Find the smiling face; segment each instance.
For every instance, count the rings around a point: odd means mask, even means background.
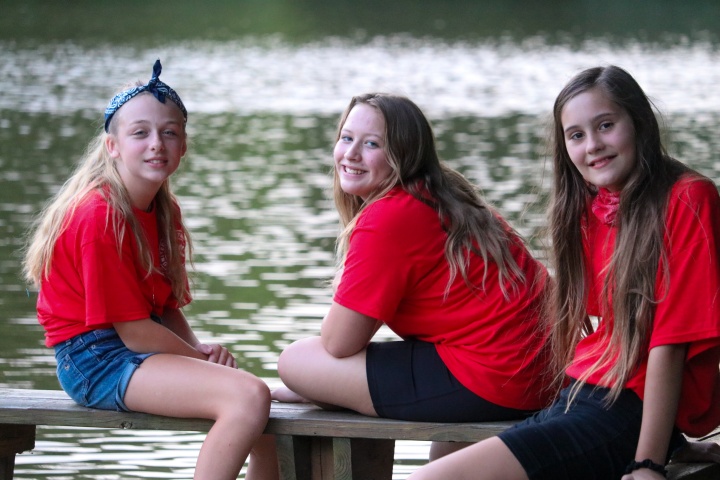
[[[600,88],[592,88],[570,99],[563,108],[561,118],[565,144],[570,159],[584,179],[595,186],[607,188],[611,191],[620,191],[626,183],[636,163],[635,131],[632,120],[625,110],[610,100]]]
[[[161,103],[150,94],[140,94],[121,107],[113,119],[106,143],[107,150],[114,160],[119,173],[134,205],[138,208],[147,209],[164,181],[176,171],[186,150],[186,137],[184,127],[184,118],[179,108],[171,101]]]
[[[341,129],[339,137],[334,149],[335,166],[341,188],[346,193],[359,196],[365,201],[392,173],[392,169],[388,161],[385,149],[385,122],[383,116],[377,108],[359,102],[350,111]]]

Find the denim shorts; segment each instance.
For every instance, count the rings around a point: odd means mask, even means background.
[[[106,410],[129,411],[123,401],[131,377],[140,364],[153,353],[140,354],[130,351],[124,344],[114,329],[98,329],[78,335],[54,346],[57,365],[57,374],[61,387],[74,401],[83,406]]]
[[[640,432],[643,403],[632,390],[624,390],[616,402],[609,407],[604,406],[604,398],[609,389],[586,384],[581,389],[567,413],[565,413],[570,391],[569,387],[562,390],[558,400],[546,409],[498,435],[522,465],[530,480],[600,480],[621,478],[627,465],[634,459]],[[687,442],[677,428],[672,434],[666,461],[675,449]]]
[[[403,420],[445,422],[468,422],[514,420],[526,418],[531,412],[513,409],[497,405],[480,397],[461,384],[445,365],[433,344],[415,340],[370,343],[366,353],[366,369],[369,389],[374,408],[379,417]]]

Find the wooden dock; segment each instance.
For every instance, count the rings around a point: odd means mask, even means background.
[[[265,433],[277,435],[279,462],[282,480],[391,480],[394,456],[394,441],[400,440],[476,442],[495,435],[513,424],[513,422],[453,423],[416,422],[373,418],[346,411],[327,411],[308,404],[273,403]],[[0,480],[9,480],[13,478],[15,454],[34,449],[36,426],[91,427],[101,429],[135,429],[207,432],[212,425],[212,421],[199,419],[181,419],[148,414],[110,411],[86,408],[75,404],[63,391],[20,389],[0,389]],[[720,480],[720,464],[680,464],[669,466],[669,478],[676,480]]]

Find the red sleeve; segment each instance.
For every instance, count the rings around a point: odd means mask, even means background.
[[[80,233],[80,253],[78,257],[83,264],[80,269],[85,290],[85,322],[87,326],[107,324],[122,321],[137,320],[148,318],[152,305],[144,296],[140,281],[145,275],[138,271],[132,231],[126,231],[123,242],[120,253],[110,226],[106,233],[104,222],[93,222],[85,225]]]
[[[428,262],[438,262],[433,258],[428,258],[427,251],[443,252],[444,238],[436,213],[428,206],[423,204],[404,192],[396,190],[366,208],[362,213],[351,236],[343,274],[335,298],[336,302],[350,309],[385,322],[393,318],[401,302],[407,297],[407,293],[418,281],[418,276],[428,271]],[[427,245],[439,242],[439,246]]]
[[[699,340],[716,339],[720,345],[720,260],[718,256],[720,245],[720,200],[715,186],[708,182],[702,181],[689,182],[681,181],[668,208],[666,241],[668,252],[669,279],[664,279],[661,268],[657,287],[659,303],[656,308],[651,347],[664,344],[693,342]]]
[[[664,282],[661,268],[658,278],[658,300],[650,348],[661,345],[687,343],[688,351],[683,381],[683,389],[678,418],[679,427],[688,434],[702,434],[720,423],[720,236],[720,200],[716,187],[709,181],[687,179],[679,181],[673,190],[667,213],[668,282]]]

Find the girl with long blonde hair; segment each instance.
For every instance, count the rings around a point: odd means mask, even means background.
[[[237,368],[236,361],[225,346],[201,343],[192,331],[181,309],[191,301],[185,261],[191,252],[189,235],[182,221],[180,208],[170,188],[170,176],[176,171],[187,148],[186,130],[187,112],[177,93],[158,78],[162,70],[158,59],[149,83],[138,83],[116,94],[105,111],[105,129],[94,139],[76,171],[44,209],[30,235],[24,262],[25,277],[39,288],[37,307],[38,318],[45,331],[45,345],[54,348],[60,385],[78,404],[94,408],[124,411],[137,411],[168,416],[213,419],[214,423],[200,451],[194,478],[211,480],[236,479],[254,444],[259,440],[269,416],[270,391],[261,380]],[[247,478],[271,478],[252,466]]]

